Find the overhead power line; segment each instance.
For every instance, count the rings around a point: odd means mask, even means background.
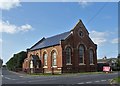
[[[106,2],[98,11],[95,15],[88,20],[87,25],[89,23],[94,19],[95,19],[96,16],[104,9],[108,2]]]

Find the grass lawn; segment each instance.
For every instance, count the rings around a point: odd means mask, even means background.
[[[33,74],[29,74],[27,75],[38,76],[51,76],[52,74],[50,73],[43,73],[45,74],[41,73],[31,73]],[[60,74],[54,74],[55,75],[62,75]]]
[[[120,76],[116,78],[113,80],[118,83],[120,83]]]
[[[75,75],[88,74],[101,74],[106,72],[82,72],[80,73],[65,73],[61,74],[55,73],[54,76],[57,75],[57,76],[60,75]],[[27,75],[40,76],[51,76],[53,74],[49,73],[43,73],[45,74],[41,73],[31,73],[33,74],[29,74]]]

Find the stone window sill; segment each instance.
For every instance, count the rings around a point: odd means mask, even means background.
[[[85,65],[87,64],[81,63],[78,64],[81,65]]]
[[[95,65],[93,63],[89,65]]]
[[[58,68],[56,69],[60,69],[62,68]]]
[[[46,66],[42,67],[45,68],[49,68]]]
[[[71,63],[67,63],[66,65],[73,65]]]
[[[50,68],[57,68],[57,66],[53,66]]]

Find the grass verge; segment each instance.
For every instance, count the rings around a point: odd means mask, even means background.
[[[82,72],[80,73],[65,73],[61,74],[57,73],[53,74],[49,73],[43,73],[45,74],[41,73],[35,73],[29,74],[27,75],[38,76],[51,76],[55,75],[53,76],[66,75],[75,75],[88,74],[102,74],[106,72]]]
[[[114,79],[113,80],[118,83],[120,83],[120,76]]]
[[[110,84],[120,84],[120,76],[119,76],[115,78],[110,81]]]
[[[47,76],[58,75],[62,75],[60,74],[59,74],[55,73],[57,74],[46,73],[42,74],[44,73],[31,73],[33,74],[29,74],[27,75],[38,76]]]

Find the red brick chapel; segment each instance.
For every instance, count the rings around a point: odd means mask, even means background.
[[[30,48],[28,49],[27,50],[27,58],[24,60],[23,65],[23,71],[32,72],[32,73],[36,72],[45,73],[58,73],[75,72],[81,72],[96,71],[97,69],[97,45],[93,42],[89,36],[89,33],[81,20],[80,19],[76,25],[75,25],[73,29],[67,32],[62,33],[51,37],[45,38],[43,38],[40,40]]]

